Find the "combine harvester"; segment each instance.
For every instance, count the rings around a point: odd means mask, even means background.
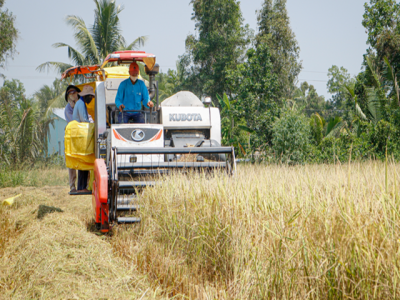
[[[113,224],[121,223],[130,224],[140,222],[140,218],[132,216],[138,208],[135,198],[135,194],[144,188],[157,184],[153,180],[164,174],[168,174],[176,170],[205,170],[224,169],[229,174],[233,174],[236,167],[234,151],[234,147],[221,147],[221,126],[219,108],[210,107],[211,98],[206,98],[204,104],[192,92],[180,92],[158,104],[158,83],[154,80],[159,71],[159,67],[153,54],[137,51],[122,51],[109,54],[101,66],[82,66],[69,69],[61,75],[63,79],[79,75],[94,78],[94,82],[89,83],[95,88],[95,95],[92,111],[95,127],[95,136],[96,140],[94,170],[94,179],[92,197],[96,225],[103,232],[108,232]],[[120,83],[129,77],[128,73],[120,78],[109,78],[105,67],[107,63],[122,65],[129,64],[134,61],[145,63],[145,73],[149,76],[148,89],[151,100],[156,100],[154,109],[145,109],[138,111],[124,111],[141,113],[145,116],[146,124],[118,124],[118,111],[115,104],[115,98]]]

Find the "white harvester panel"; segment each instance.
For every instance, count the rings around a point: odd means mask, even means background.
[[[161,122],[165,129],[179,129],[183,130],[188,129],[210,129],[210,138],[216,141],[221,145],[221,125],[219,109],[213,107],[209,108],[203,107],[169,107],[161,106]]]
[[[164,143],[163,126],[158,124],[114,124],[111,128],[111,147],[124,148],[130,148],[128,149],[144,147],[145,148],[164,148]],[[164,155],[137,155],[137,164],[144,162],[155,163],[160,162],[164,162]],[[130,155],[123,155],[119,161],[119,163],[130,163]]]
[[[202,107],[161,107],[162,119],[162,123],[165,129],[187,129],[192,128],[203,129],[207,129],[211,127],[210,118],[210,109]]]

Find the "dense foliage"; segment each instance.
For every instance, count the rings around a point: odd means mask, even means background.
[[[48,131],[53,121],[43,110],[40,103],[32,99],[26,98],[23,84],[17,80],[5,80],[3,85],[0,90],[0,168],[6,165],[16,167],[36,162],[38,160],[44,160],[47,156],[47,147]]]
[[[273,124],[273,140],[272,138],[273,149],[277,157],[281,162],[292,163],[303,162],[307,158],[305,157],[308,153],[310,144],[310,127],[305,117],[300,115],[293,111],[287,111]]]
[[[296,88],[295,85],[302,66],[299,60],[299,55],[300,49],[295,38],[295,34],[290,27],[289,23],[289,19],[286,8],[286,0],[264,0],[262,8],[258,15],[258,26],[259,31],[255,40],[256,46],[263,44],[268,46],[271,57],[271,61],[273,65],[273,72],[276,76],[278,85],[276,92],[279,100],[283,98],[290,98]]]
[[[192,18],[196,23],[196,35],[190,34],[186,39],[186,52],[180,59],[179,65],[184,66],[186,75],[182,84],[182,88],[188,88],[200,96],[210,96],[216,101],[216,95],[222,95],[224,92],[231,96],[231,91],[228,85],[227,78],[227,73],[234,68],[239,63],[248,44],[250,42],[249,37],[250,32],[248,26],[243,26],[243,18],[240,9],[238,0],[192,0],[193,10]]]
[[[329,67],[327,88],[332,97],[327,100],[318,94],[313,86],[305,82],[298,84],[298,76],[301,70],[300,49],[291,28],[286,8],[286,0],[265,0],[258,14],[258,31],[250,44],[246,40],[247,27],[242,25],[242,18],[236,1],[211,0],[192,1],[198,35],[189,35],[187,39],[187,52],[178,60],[177,71],[170,71],[162,78],[164,82],[170,82],[162,90],[168,94],[187,87],[199,96],[211,95],[221,109],[223,144],[235,146],[236,152],[241,156],[291,163],[347,161],[351,159],[384,158],[388,156],[399,158],[400,140],[400,93],[398,82],[400,63],[400,28],[398,24],[400,16],[400,6],[396,1],[372,0],[365,4],[363,24],[368,34],[368,46],[360,74],[352,78],[345,67],[335,66]],[[220,11],[229,12],[234,8],[234,12],[228,18]],[[235,24],[227,29],[220,24]],[[217,46],[225,48],[216,52]],[[214,7],[206,11],[205,7]],[[245,49],[246,45],[251,45],[249,49]],[[222,31],[223,35],[215,34]],[[230,49],[228,54],[224,49]]]

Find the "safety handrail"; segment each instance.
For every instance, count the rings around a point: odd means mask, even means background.
[[[122,113],[121,118],[123,121],[124,113],[131,113],[129,112],[138,113],[144,113],[145,118],[145,122],[147,125],[147,117],[148,115],[152,116],[157,114],[157,111],[149,110],[151,111],[141,110],[124,110],[120,113]],[[124,124],[118,122],[118,116],[120,112],[119,110],[113,110],[112,112],[114,115],[114,123],[112,124]]]

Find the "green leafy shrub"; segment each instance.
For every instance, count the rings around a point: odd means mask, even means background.
[[[370,142],[373,147],[375,153],[380,157],[385,157],[386,145],[388,145],[388,149],[389,153],[393,152],[394,144],[388,144],[389,140],[388,140],[390,136],[395,136],[395,131],[393,125],[388,122],[384,120],[380,120],[373,128],[370,135]]]
[[[272,148],[274,151],[276,156],[279,160],[290,164],[297,163],[302,163],[307,160],[307,156],[310,151],[310,137],[311,135],[309,123],[304,116],[299,115],[297,112],[292,111],[288,111],[283,114],[283,116],[274,122],[273,126],[272,141],[273,145]]]

